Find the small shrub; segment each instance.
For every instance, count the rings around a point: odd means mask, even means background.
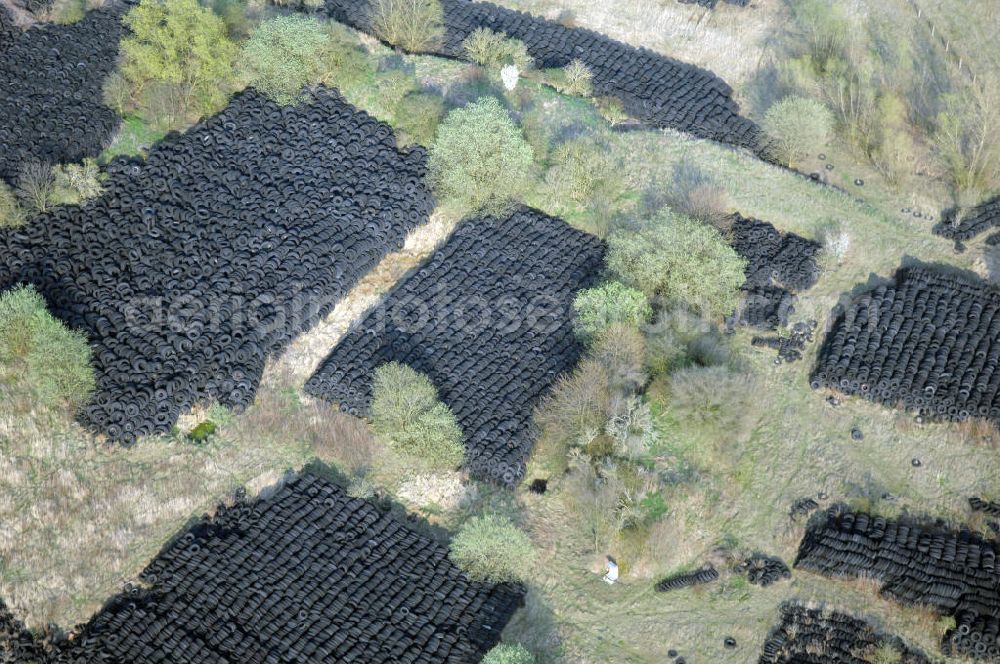
[[[202,422],[192,429],[187,435],[188,440],[195,444],[202,444],[206,442],[216,433],[217,425],[209,420]]]
[[[20,287],[0,294],[0,373],[13,377],[14,382],[32,390],[44,403],[55,406],[66,404],[75,407],[84,403],[94,389],[95,379],[91,364],[91,349],[83,334],[69,330],[47,311],[45,301],[32,287]]]
[[[438,130],[438,134],[430,152],[429,171],[431,180],[440,197],[454,201],[472,211],[499,215],[508,211],[516,198],[520,198],[529,186],[533,159],[532,149],[506,111],[495,98],[485,98],[470,105],[453,111],[445,118]]]
[[[485,515],[471,519],[463,525],[451,543],[450,557],[471,579],[496,583],[525,581],[536,558],[535,550],[529,538],[508,519],[498,515]]]
[[[528,53],[526,45],[522,41],[508,37],[504,34],[495,32],[487,28],[478,28],[469,35],[463,43],[463,47],[469,59],[492,72],[499,72],[504,66],[513,65],[521,72],[529,70],[533,64],[533,60]]]
[[[53,202],[53,193],[55,180],[51,166],[47,163],[35,161],[28,161],[23,164],[19,170],[17,180],[17,193],[24,202],[39,212],[45,212]]]
[[[591,340],[611,326],[617,324],[638,327],[649,321],[652,315],[652,309],[646,297],[642,292],[624,285],[615,280],[598,287],[581,291],[574,301],[575,318],[574,327],[578,335],[585,340]]]
[[[371,0],[374,33],[382,40],[411,53],[430,52],[440,48],[444,35],[444,16],[440,0]]]
[[[684,158],[673,169],[665,197],[658,189],[647,193],[647,206],[657,209],[667,204],[684,214],[697,220],[703,221],[724,230],[728,219],[729,201],[727,191],[713,177],[706,173],[696,163]]]
[[[484,664],[535,664],[535,658],[529,651],[519,644],[501,643],[490,650],[481,661]]]
[[[632,396],[623,400],[615,413],[608,420],[605,427],[605,433],[616,443],[615,452],[617,456],[629,459],[635,459],[645,455],[656,442],[659,436],[654,424],[649,404],[637,396]]]
[[[826,261],[834,265],[842,264],[850,250],[851,238],[850,234],[840,224],[834,223],[822,230],[821,237],[823,248],[823,255]]]
[[[899,649],[891,643],[887,642],[881,642],[871,653],[871,660],[872,664],[900,664],[903,660],[903,656]]]
[[[453,469],[461,463],[464,455],[461,431],[450,408],[438,401],[436,389],[427,377],[400,363],[392,362],[377,368],[374,381],[374,395],[371,410],[372,427],[375,433],[386,441],[392,449],[414,461],[435,469]]]
[[[553,475],[561,473],[567,466],[567,455],[571,448],[588,444],[605,427],[610,396],[609,379],[606,368],[594,359],[584,359],[571,375],[561,377],[544,400],[536,409],[535,420],[539,430],[539,436],[532,453],[532,461]]]
[[[567,203],[577,206],[588,206],[598,194],[609,200],[617,199],[623,192],[625,187],[620,168],[613,158],[611,150],[605,145],[590,137],[581,137],[561,143],[553,150],[551,158],[552,164],[546,174],[546,197],[559,212],[567,208]]]
[[[646,356],[647,366],[654,377],[690,366],[723,366],[730,363],[732,352],[725,337],[721,335],[717,327],[683,309],[662,311],[655,323],[646,329],[645,337],[647,350]]]
[[[13,191],[0,179],[0,228],[20,226],[25,220],[24,214]]]
[[[119,116],[125,116],[128,111],[133,107],[133,102],[132,89],[131,85],[124,75],[117,71],[115,71],[106,78],[103,88],[103,98],[104,104],[116,112]]]
[[[820,101],[796,96],[787,96],[770,108],[764,118],[764,128],[775,140],[780,158],[790,165],[794,165],[804,159],[821,151],[829,142],[833,129],[833,115]]]
[[[745,280],[745,260],[738,255],[715,228],[698,222],[666,207],[655,216],[639,224],[637,230],[617,230],[609,238],[607,263],[610,272],[623,283],[638,289],[649,297],[660,296],[668,302],[684,305],[711,318],[721,318],[733,311],[739,300],[739,290]]]
[[[321,60],[329,38],[318,20],[303,16],[292,15],[276,17],[261,24],[242,47],[239,59],[240,69],[245,81],[280,104],[288,105],[301,99],[301,90],[309,81],[314,79],[321,68]]]
[[[589,67],[579,59],[575,59],[563,68],[563,83],[561,91],[566,94],[583,97],[587,97],[591,95],[593,90],[592,86],[593,78],[593,74]]]
[[[642,333],[632,325],[618,323],[611,325],[598,335],[591,348],[590,357],[602,366],[606,375],[610,398],[604,409],[605,416],[614,411],[613,404],[640,391],[647,379],[644,369],[644,362],[646,351],[645,339]]]
[[[396,109],[394,125],[399,135],[399,144],[404,145],[415,143],[425,146],[432,145],[436,136],[438,127],[444,115],[444,102],[442,98],[434,94],[428,93],[413,93],[403,97]]]
[[[758,399],[756,384],[752,376],[732,371],[725,367],[691,367],[679,370],[670,377],[670,389],[669,408],[680,420],[714,428],[733,440],[752,430],[758,420],[759,411],[753,403]]]
[[[197,0],[142,0],[139,5],[129,11],[123,20],[132,33],[122,41],[122,73],[132,85],[134,98],[149,84],[156,82],[175,84],[181,88],[183,109],[207,114],[223,106],[235,82],[233,65],[238,49],[227,36],[225,23],[209,9],[200,6]]]
[[[611,126],[616,126],[624,123],[630,120],[630,116],[626,112],[622,101],[616,97],[603,96],[596,98],[594,102],[598,111]]]
[[[79,204],[86,200],[99,196],[103,191],[103,186],[101,182],[101,174],[95,159],[87,158],[80,164],[67,164],[54,167],[53,171],[54,181],[52,199],[57,204]]]

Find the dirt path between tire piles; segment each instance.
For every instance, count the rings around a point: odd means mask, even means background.
[[[385,256],[375,269],[361,279],[335,307],[331,313],[313,329],[297,338],[278,359],[270,364],[265,373],[264,379],[280,376],[284,381],[290,379],[295,389],[301,389],[307,380],[354,323],[361,319],[407,272],[418,264],[449,237],[458,220],[437,209],[426,224],[411,231],[407,238],[403,249]]]

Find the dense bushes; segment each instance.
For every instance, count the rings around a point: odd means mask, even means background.
[[[622,229],[614,232],[609,238],[608,268],[611,273],[623,283],[638,289],[650,297],[660,296],[667,302],[687,306],[712,318],[720,318],[733,310],[739,301],[739,290],[745,279],[744,272],[745,262],[727,243],[716,229],[691,219],[665,207],[653,218],[639,222],[634,229]]]
[[[989,89],[983,84],[963,87],[961,92],[946,95],[943,100],[943,108],[936,118],[936,128],[933,138],[945,168],[945,175],[953,187],[960,204],[967,204],[969,197],[977,201],[979,196],[1000,184],[1000,143],[996,138],[1000,132],[1000,104],[996,90]]]
[[[438,400],[437,391],[427,377],[398,362],[390,362],[375,370],[371,419],[375,433],[386,440],[392,448],[414,462],[441,469],[453,469],[461,463],[463,456],[462,433],[451,410]]]
[[[525,581],[535,561],[536,554],[530,539],[507,518],[492,514],[473,518],[462,526],[451,543],[450,558],[457,565],[473,580],[496,583]]]
[[[53,168],[53,188],[51,196],[54,203],[59,204],[79,204],[88,199],[98,196],[103,192],[102,177],[96,160],[87,158],[80,164],[65,164]]]
[[[520,644],[501,643],[488,652],[483,659],[481,664],[534,664],[535,660],[534,656]]]
[[[821,152],[829,141],[833,128],[833,117],[824,104],[816,100],[795,96],[790,96],[783,99],[770,108],[765,117],[763,125],[766,131],[776,139],[775,148],[784,162],[792,166],[811,155]]]
[[[302,87],[316,76],[317,71],[322,67],[321,58],[329,40],[319,20],[293,15],[277,17],[261,24],[241,48],[239,65],[247,82],[280,104],[291,104],[300,97]]]
[[[0,294],[0,382],[10,379],[37,395],[44,402],[52,405],[67,404],[74,406],[82,404],[89,396],[94,387],[95,381],[91,364],[91,350],[85,337],[80,333],[69,330],[47,311],[45,301],[32,287],[21,287]]]
[[[397,132],[397,140],[399,144],[404,145],[411,143],[415,143],[425,146],[432,145],[436,136],[438,127],[444,115],[445,109],[443,99],[436,94],[420,92],[408,94],[401,99],[395,110],[393,125]]]
[[[573,325],[579,336],[585,340],[594,338],[611,326],[617,324],[624,324],[638,328],[641,324],[648,322],[652,315],[652,309],[642,292],[624,285],[616,281],[611,281],[598,287],[581,291],[574,302],[576,317]]]
[[[372,25],[376,35],[384,41],[412,53],[432,51],[440,47],[445,33],[443,9],[439,0],[369,0],[371,4],[372,18]]]
[[[142,0],[124,19],[132,34],[122,41],[122,73],[131,86],[132,99],[147,113],[156,110],[159,103],[176,108],[182,112],[209,113],[221,108],[235,84],[234,65],[238,47],[229,40],[223,20],[209,9],[202,7],[197,0]]]
[[[438,134],[431,150],[429,165],[431,181],[442,198],[451,200],[470,210],[490,214],[500,215],[509,210],[512,203],[528,188],[533,160],[533,151],[507,112],[495,98],[485,98],[468,106],[452,111],[438,128]]]
[[[493,73],[499,72],[504,66],[512,65],[522,72],[531,68],[533,60],[527,51],[525,44],[520,40],[509,38],[505,35],[486,28],[479,28],[472,32],[462,44],[469,59]]]

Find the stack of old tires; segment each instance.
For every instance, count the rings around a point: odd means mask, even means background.
[[[449,560],[447,547],[417,532],[398,518],[360,499],[350,498],[335,484],[308,474],[293,478],[267,498],[220,508],[215,517],[198,522],[167,546],[140,575],[144,585],[112,598],[89,622],[79,627],[73,639],[53,644],[43,663],[58,664],[110,662],[153,664],[246,664],[250,662],[330,662],[364,664],[411,662],[476,662],[499,641],[501,631],[523,601],[524,589],[519,585],[473,582]]]
[[[584,28],[573,28],[487,2],[471,2],[467,0],[443,0],[446,33],[440,54],[465,59],[463,42],[476,29],[485,27],[523,41],[539,68],[562,67],[574,60],[582,60],[593,73],[594,94],[619,98],[630,114],[655,127],[671,128],[754,151],[769,159],[768,143],[762,131],[751,121],[741,116],[730,87],[711,72],[666,57],[645,49],[635,48]],[[326,10],[333,18],[365,31],[371,31],[371,19],[365,4],[353,0],[326,0]]]
[[[398,360],[429,377],[438,390],[441,400],[452,409],[465,435],[467,467],[475,476],[511,486],[521,480],[532,443],[531,418],[535,405],[561,374],[572,369],[582,350],[574,336],[571,321],[572,302],[577,291],[593,284],[603,262],[604,243],[538,211],[522,208],[506,219],[486,218],[464,220],[447,242],[418,271],[391,291],[385,302],[342,340],[306,384],[306,392],[334,403],[350,414],[366,413],[371,403],[373,374],[378,365]]]
[[[993,616],[987,616],[970,611],[959,613],[956,619],[956,625],[944,635],[942,648],[947,655],[962,655],[993,662],[1000,662],[1000,618]]]
[[[956,240],[967,240],[992,229],[1000,225],[1000,197],[996,197],[968,210],[953,208],[942,213],[941,220],[933,229],[934,233],[943,237]]]
[[[226,109],[182,134],[171,134],[153,148],[146,160],[117,158],[109,167],[105,194],[82,207],[58,208],[22,228],[0,232],[0,289],[22,282],[36,284],[55,314],[71,327],[82,329],[93,343],[97,393],[81,415],[84,423],[116,440],[131,441],[140,436],[169,430],[181,411],[209,397],[236,409],[252,403],[265,360],[326,315],[344,294],[387,253],[401,247],[408,232],[427,219],[434,203],[424,181],[426,156],[422,149],[399,152],[390,127],[353,108],[335,91],[319,87],[308,102],[282,108],[253,90],[238,94]]]
[[[893,284],[880,286],[834,311],[835,321],[827,336],[811,379],[813,388],[828,387],[890,405],[900,403],[928,418],[958,420],[979,417],[1000,421],[1000,291],[981,279],[917,266],[899,270]]]
[[[744,300],[731,323],[766,329],[776,329],[787,325],[789,315],[794,312],[794,292],[810,289],[820,277],[817,259],[820,248],[818,243],[792,233],[781,233],[772,224],[736,214],[732,216],[731,243],[735,251],[747,261],[746,273],[747,279],[743,286]]]
[[[99,155],[119,124],[119,117],[102,103],[102,85],[115,66],[119,43],[124,29],[121,19],[127,5],[119,2],[108,8],[89,11],[81,21],[68,25],[45,24],[24,31],[16,30],[8,46],[0,47],[0,178],[14,184],[21,167],[27,160],[49,164],[79,161],[85,157]],[[5,41],[10,32],[4,23],[8,18],[0,18],[0,41]],[[7,14],[0,8],[0,17]]]
[[[30,12],[37,15],[42,15],[50,9],[51,9],[54,4],[55,0],[13,0],[15,5],[18,5]]]
[[[1000,569],[998,565],[998,544],[966,529],[956,531],[937,525],[927,525],[902,520],[898,521],[851,511],[841,506],[834,506],[828,511],[826,519],[814,523],[807,531],[800,546],[796,566],[830,576],[867,576],[882,581],[881,594],[906,604],[926,606],[944,615],[962,616],[967,624],[988,626],[1000,616]]]
[[[787,565],[780,558],[760,553],[754,553],[743,563],[749,583],[766,587],[780,580],[791,578],[791,573]]]
[[[973,496],[968,499],[970,507],[974,512],[981,512],[991,516],[1000,518],[1000,503],[993,501],[988,501],[979,497]]]
[[[693,572],[677,574],[664,578],[655,584],[654,589],[658,592],[664,592],[709,583],[718,579],[720,574],[713,566],[709,565],[701,569]]]
[[[811,608],[795,602],[785,602],[780,609],[781,621],[773,630],[764,644],[759,664],[844,664],[882,664],[887,645],[898,656],[891,659],[898,664],[930,664],[930,660],[920,651],[909,647],[897,637],[880,632],[868,621],[845,613],[819,608]]]
[[[45,646],[11,613],[5,603],[0,599],[0,661],[4,664],[25,664],[33,662],[40,664],[47,662],[47,654]]]
[[[15,25],[14,20],[8,9],[2,4],[0,4],[0,62],[2,62],[2,53],[17,41],[21,35],[21,30]]]

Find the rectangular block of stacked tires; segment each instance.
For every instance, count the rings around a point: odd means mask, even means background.
[[[930,660],[920,651],[909,647],[897,637],[882,633],[866,620],[840,612],[808,607],[792,602],[785,602],[780,609],[781,621],[773,629],[764,645],[759,664],[796,664],[806,662],[813,664],[840,664],[846,662],[861,664],[881,664],[876,654],[887,646],[893,649],[900,657],[891,661],[901,664],[930,664]]]
[[[77,23],[67,25],[43,24],[22,32],[14,26],[6,9],[0,5],[0,151],[0,178],[13,185],[24,162],[35,161],[51,164],[81,161],[84,157],[97,157],[121,122],[117,114],[103,104],[102,89],[105,79],[114,69],[124,28],[121,19],[127,7],[119,3],[105,9],[90,11]]]
[[[324,662],[379,664],[450,662],[472,664],[499,641],[501,631],[523,600],[523,587],[472,582],[449,560],[447,547],[416,532],[400,520],[365,501],[348,497],[339,487],[307,473],[293,479],[267,498],[220,508],[215,517],[202,520],[168,545],[140,575],[144,584],[113,598],[68,642],[49,644],[45,664],[108,662],[118,664],[242,664],[253,662]]]
[[[812,376],[812,388],[828,387],[889,405],[901,404],[932,419],[964,420],[974,416],[1000,422],[1000,290],[980,278],[915,266],[898,271],[894,282],[861,295],[834,312],[835,320],[825,340]]]
[[[443,402],[453,410],[464,433],[467,448],[466,465],[477,476],[511,486],[521,480],[532,443],[531,418],[534,407],[559,376],[573,368],[582,350],[574,336],[570,313],[576,292],[593,284],[603,263],[604,243],[538,211],[522,208],[507,219],[486,218],[463,220],[450,239],[420,269],[391,292],[384,303],[341,341],[306,384],[306,392],[337,404],[348,413],[365,414],[371,405],[373,373],[378,366],[396,360],[430,376]]]
[[[426,155],[422,148],[399,152],[390,127],[353,108],[334,90],[318,88],[308,102],[282,108],[252,90],[238,94],[226,109],[182,134],[172,133],[152,149],[146,160],[120,158],[109,164],[105,193],[82,207],[57,208],[20,229],[0,231],[0,290],[21,282],[36,285],[57,317],[86,333],[93,345],[98,387],[93,400],[81,413],[81,422],[114,440],[131,441],[139,436],[169,431],[180,412],[209,397],[236,409],[252,403],[265,361],[332,310],[339,298],[390,251],[401,248],[409,231],[427,220],[434,201],[424,182]]]
[[[1000,569],[997,564],[998,544],[968,530],[951,530],[939,525],[889,520],[835,506],[829,510],[826,517],[809,526],[801,544],[795,566],[829,576],[867,576],[881,581],[880,594],[905,604],[927,606],[943,615],[956,616],[957,628],[945,637],[944,649],[982,657],[1000,657],[1000,644],[994,631],[1000,619]]]
[[[593,72],[594,95],[618,97],[630,114],[655,127],[676,129],[697,136],[749,149],[763,158],[770,158],[766,136],[752,121],[741,116],[730,86],[709,71],[661,55],[646,49],[633,47],[596,32],[580,28],[572,28],[522,12],[505,8],[488,2],[471,2],[467,0],[442,0],[446,33],[440,54],[462,59],[466,57],[463,42],[477,28],[487,28],[523,41],[539,69],[561,67],[579,58]],[[333,18],[366,32],[372,32],[372,23],[367,4],[351,0],[326,0],[325,11]]]

